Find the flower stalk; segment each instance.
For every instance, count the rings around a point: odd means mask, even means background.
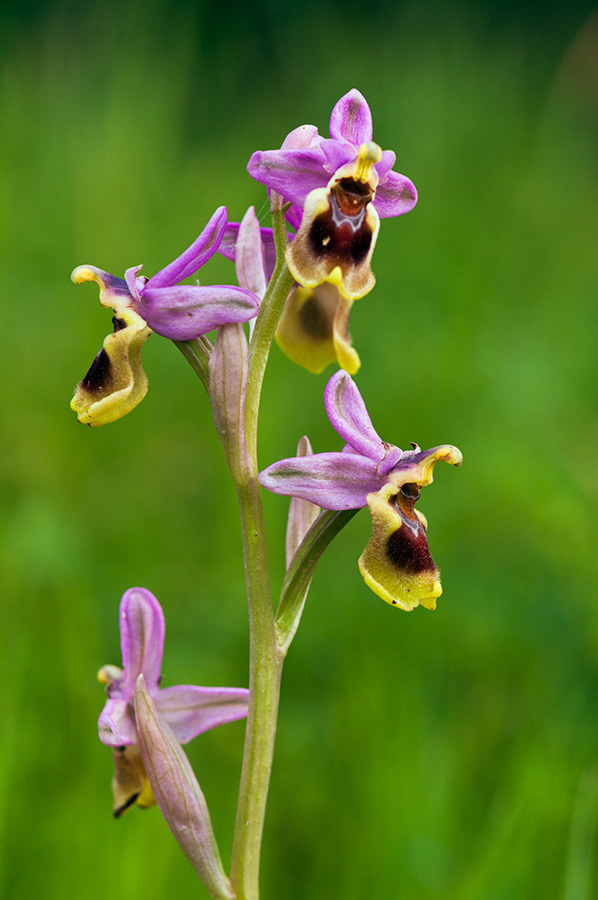
[[[232,851],[231,880],[238,900],[257,900],[259,893],[260,852],[275,740],[282,669],[284,657],[276,638],[261,489],[258,480],[257,453],[257,432],[261,386],[276,326],[293,280],[284,261],[287,240],[285,222],[277,195],[272,197],[272,214],[276,252],[276,265],[257,318],[249,350],[249,371],[245,408],[245,432],[248,454],[240,465],[243,476],[236,481],[240,512],[248,605],[250,640],[250,695],[245,744]]]
[[[276,640],[261,493],[255,476],[250,476],[241,484],[237,485],[240,510],[248,601],[250,640],[250,671],[249,686],[250,694],[243,762],[233,843],[231,879],[238,900],[256,900],[259,896],[259,875],[260,851],[275,740],[283,657]]]

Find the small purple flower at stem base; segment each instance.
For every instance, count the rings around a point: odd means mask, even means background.
[[[248,164],[249,174],[304,212],[298,232],[287,252],[287,264],[295,279],[305,287],[313,287],[324,281],[332,281],[347,299],[357,299],[371,290],[375,281],[370,264],[381,218],[398,216],[411,210],[416,203],[417,193],[411,180],[393,170],[396,156],[392,151],[383,151],[373,140],[372,118],[368,104],[358,90],[352,89],[337,102],[330,118],[330,139],[321,138],[312,126],[305,126],[307,137],[301,142],[287,139],[280,150],[254,152]]]
[[[122,596],[119,613],[123,667],[105,666],[99,672],[98,679],[106,685],[108,699],[98,721],[99,739],[114,750],[115,774],[113,782],[115,818],[132,805],[149,806],[155,803],[140,756],[134,703],[136,679],[143,673],[148,690],[160,713],[181,743],[186,743],[196,736],[219,725],[245,717],[247,713],[248,691],[242,688],[218,688],[181,685],[161,689],[159,685],[164,637],[164,618],[160,605],[151,592],[142,588],[131,588]]]
[[[369,506],[372,518],[373,535],[359,561],[360,570],[368,586],[389,604],[410,611],[420,604],[433,610],[442,591],[438,570],[430,554],[426,537],[427,521],[414,507],[421,488],[432,483],[435,463],[442,460],[456,466],[462,463],[462,455],[456,447],[445,445],[422,452],[415,444],[413,450],[406,451],[382,441],[374,429],[361,396],[351,377],[340,370],[328,382],[324,395],[327,414],[337,433],[347,442],[342,451],[286,459],[272,465],[259,474],[260,484],[272,492],[305,499],[331,510],[348,510]]]
[[[178,284],[193,274],[207,262],[216,251],[227,227],[226,207],[220,207],[213,215],[201,234],[183,254],[149,279],[139,275],[141,266],[129,267],[123,280],[93,266],[78,266],[71,275],[76,285],[86,281],[96,281],[100,288],[100,302],[114,310],[114,334],[109,335],[86,376],[79,384],[71,405],[81,422],[91,425],[106,424],[124,416],[142,400],[147,390],[147,380],[141,364],[141,347],[152,331],[176,341],[186,341],[200,336],[225,323],[245,322],[257,315],[260,300],[251,291],[233,286],[219,285],[214,286],[184,285]]]

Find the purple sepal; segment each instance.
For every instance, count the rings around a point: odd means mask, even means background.
[[[130,700],[133,696],[138,675],[143,672],[149,691],[157,690],[161,671],[165,628],[163,612],[160,605],[151,592],[141,588],[133,588],[126,591],[122,598],[119,610],[119,620],[123,669],[121,690],[123,698]]]
[[[345,510],[361,508],[366,505],[367,493],[379,490],[385,479],[380,477],[375,463],[370,459],[357,454],[337,452],[328,452],[306,457],[289,458],[275,463],[260,473],[259,480],[261,485],[272,492],[302,498],[328,510]]]
[[[114,671],[119,673],[118,677],[110,679],[107,666],[101,673],[107,685],[108,699],[98,720],[99,739],[106,745],[112,747],[127,746],[137,742],[133,700],[136,678],[143,671],[151,691],[157,691],[161,668],[164,634],[164,617],[159,603],[151,593],[142,588],[133,588],[126,591],[121,600],[119,611],[119,620],[123,669]]]
[[[385,445],[374,429],[363,400],[352,378],[345,371],[339,370],[329,379],[324,392],[324,401],[327,414],[332,426],[343,439],[360,454],[377,462],[385,455]]]
[[[255,317],[259,309],[260,300],[252,292],[232,286],[179,286],[151,289],[145,288],[140,302],[131,304],[147,323],[152,330],[167,338],[180,341],[189,340],[227,323],[245,322]]]
[[[360,91],[352,89],[338,100],[333,109],[330,120],[330,134],[332,138],[348,141],[356,146],[372,141],[373,127],[371,112],[369,106]]]
[[[198,735],[221,725],[243,718],[247,715],[247,710],[249,693],[247,689],[237,688],[200,687],[188,685],[178,685],[161,690],[157,696],[156,705],[161,714],[168,723],[179,741],[184,744]]]
[[[316,188],[325,187],[330,179],[330,175],[325,168],[326,158],[321,149],[255,151],[246,168],[251,176],[271,189],[281,194],[286,200],[303,207],[307,195]]]

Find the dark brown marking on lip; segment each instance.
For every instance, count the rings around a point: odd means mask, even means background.
[[[127,327],[127,323],[124,319],[118,318],[116,315],[112,317],[112,321],[114,332],[115,333]]]
[[[325,257],[332,266],[357,265],[366,259],[372,243],[372,229],[367,221],[366,212],[367,200],[359,197],[359,207],[347,214],[341,207],[338,195],[333,188],[330,194],[328,209],[316,216],[311,224],[309,231],[309,247],[316,257]]]
[[[386,546],[386,550],[390,563],[403,572],[411,574],[417,574],[426,571],[436,571],[436,567],[429,550],[425,529],[423,524],[415,513],[414,505],[420,494],[419,484],[407,483],[400,488],[399,492],[389,498],[389,503],[399,515],[403,524],[389,536]]]
[[[316,296],[312,293],[302,305],[299,314],[301,324],[305,331],[313,338],[317,340],[326,340],[332,338],[332,326],[331,321],[317,300]]]
[[[101,395],[109,390],[113,380],[112,365],[111,360],[103,347],[96,356],[90,368],[84,377],[81,382],[81,388],[93,395]]]
[[[132,794],[122,805],[113,811],[113,817],[118,818],[128,809],[133,805],[134,805],[140,795],[141,791],[137,791]]]
[[[435,571],[436,567],[429,550],[423,527],[421,523],[416,534],[405,525],[393,532],[387,540],[386,550],[389,561],[396,568],[405,573],[416,574],[426,571]]]
[[[331,192],[335,197],[340,211],[343,215],[351,217],[360,215],[373,197],[373,193],[369,185],[351,178],[342,178],[333,187]]]

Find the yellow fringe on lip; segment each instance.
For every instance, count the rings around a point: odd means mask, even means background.
[[[106,337],[103,346],[86,375],[79,384],[70,405],[77,414],[80,422],[94,427],[118,420],[139,404],[147,392],[148,384],[141,360],[141,350],[151,331],[143,318],[129,306],[131,298],[123,281],[93,266],[80,266],[74,270],[71,277],[75,285],[94,280],[99,286],[101,305],[114,309],[115,315],[113,319],[114,332]]]
[[[77,414],[79,422],[93,426],[98,426],[118,420],[140,403],[147,393],[148,383],[141,361],[141,349],[151,332],[145,321],[132,310],[123,310],[115,320],[115,332],[106,337],[101,350],[84,379],[79,384],[70,406]]]
[[[396,487],[389,483],[379,491],[368,495],[367,500],[372,518],[372,537],[359,560],[360,571],[367,585],[386,602],[409,612],[420,605],[432,610],[436,608],[436,601],[442,592],[438,570],[430,557],[423,523],[416,512],[409,522],[400,516],[390,498],[396,491]],[[390,549],[392,538],[398,539],[402,549],[401,556],[405,560],[397,561]]]
[[[372,536],[359,561],[360,571],[367,585],[386,602],[409,612],[420,605],[433,611],[436,607],[436,602],[442,591],[439,571],[430,554],[427,539],[427,521],[424,515],[414,508],[420,488],[432,483],[434,465],[441,460],[460,467],[463,455],[455,446],[444,445],[418,455],[412,464],[390,472],[387,483],[378,491],[368,494],[367,501],[372,518]]]

